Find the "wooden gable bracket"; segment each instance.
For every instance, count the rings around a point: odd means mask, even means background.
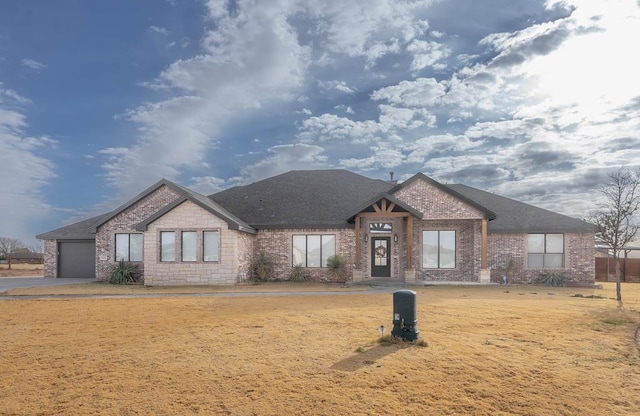
[[[387,214],[393,212],[394,207],[395,209],[396,204],[392,202],[387,206],[387,199],[383,198],[380,200],[380,204],[379,206],[377,202],[372,204],[372,207],[376,213],[383,214]]]

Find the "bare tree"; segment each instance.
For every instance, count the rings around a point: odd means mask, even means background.
[[[604,197],[592,220],[596,227],[596,238],[608,247],[613,256],[616,273],[616,292],[617,300],[621,302],[621,278],[620,255],[626,245],[633,241],[638,233],[639,227],[638,223],[633,221],[636,214],[640,213],[640,168],[634,172],[621,166],[616,172],[608,174],[609,182],[598,190]]]
[[[9,261],[9,269],[11,269],[11,262],[9,256],[10,253],[17,249],[24,248],[26,247],[20,240],[4,237],[0,237],[0,256]]]

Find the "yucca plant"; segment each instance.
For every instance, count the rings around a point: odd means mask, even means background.
[[[564,286],[566,278],[565,274],[562,272],[555,271],[553,272],[541,272],[536,280],[537,283],[543,284],[548,286],[559,287]]]
[[[304,267],[300,264],[293,266],[291,273],[289,277],[289,281],[296,282],[302,282],[306,281],[306,275]]]
[[[345,259],[338,255],[333,255],[327,258],[327,267],[329,270],[330,275],[333,282],[339,282],[343,283],[346,281],[345,270]]]
[[[107,281],[111,284],[118,285],[130,284],[135,282],[135,278],[138,270],[136,265],[125,261],[122,258],[117,264],[112,267],[109,280]]]
[[[258,281],[266,281],[273,277],[273,262],[270,257],[270,256],[263,252],[261,252],[254,260],[252,264],[252,270],[253,278]]]

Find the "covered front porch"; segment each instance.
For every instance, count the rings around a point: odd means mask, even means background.
[[[384,281],[414,284],[430,280],[425,274],[446,276],[447,271],[437,270],[428,270],[422,267],[422,230],[430,224],[429,220],[424,220],[422,213],[388,195],[384,195],[364,206],[351,218],[355,226],[355,250],[353,274],[352,279],[354,283]],[[453,228],[458,228],[456,240],[456,265],[452,271],[458,274],[464,269],[465,281],[479,283],[489,283],[490,279],[487,258],[487,219],[473,219],[471,220],[456,220]],[[444,281],[460,281],[458,277],[444,277]],[[443,281],[441,276],[433,281]]]

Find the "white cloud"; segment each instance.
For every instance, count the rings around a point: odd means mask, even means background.
[[[419,16],[424,15],[431,1],[362,0],[354,0],[346,2],[339,0],[331,0],[323,2],[311,2],[306,5],[310,15],[317,16],[322,19],[322,24],[318,28],[319,32],[326,36],[326,52],[334,54],[345,54],[349,56],[366,56],[369,67],[374,62],[387,54],[398,50],[397,41],[406,43],[423,34],[428,29],[428,23]]]
[[[211,19],[216,20],[215,29],[206,33],[202,42],[203,54],[190,59],[176,61],[160,74],[152,84],[174,94],[173,98],[143,105],[128,111],[126,117],[137,124],[140,135],[137,142],[124,151],[114,151],[107,149],[102,153],[109,157],[103,165],[110,183],[125,193],[132,193],[142,182],[163,176],[174,180],[185,170],[201,164],[208,153],[217,142],[214,138],[226,124],[246,110],[259,108],[268,103],[278,103],[285,99],[292,99],[302,84],[309,59],[308,49],[298,44],[296,34],[283,13],[276,7],[257,7],[251,2],[239,3],[237,13],[229,14],[225,3],[210,1],[208,5]]]
[[[50,180],[56,176],[54,166],[50,160],[45,156],[57,142],[49,137],[30,137],[23,132],[27,125],[26,117],[21,111],[20,106],[28,100],[20,96],[13,91],[5,90],[0,83],[0,177],[4,178],[0,195],[0,233],[5,237],[16,238],[29,245],[35,244],[35,235],[38,231],[32,228],[34,224],[50,215],[51,208],[42,198],[41,193]]]
[[[449,56],[451,52],[450,49],[443,45],[433,41],[427,41],[414,39],[407,47],[407,50],[413,54],[413,60],[410,69],[415,72],[423,69],[429,66],[433,66],[438,62]]]
[[[27,58],[25,58],[21,60],[21,64],[27,68],[28,68],[34,71],[39,72],[44,69],[47,68],[47,65],[41,63],[33,59]]]
[[[220,178],[208,176],[203,176],[201,177],[192,177],[187,185],[189,188],[204,195],[209,195],[213,193],[217,192],[225,188],[226,182],[225,180]]]
[[[437,81],[433,78],[419,78],[414,81],[402,81],[396,85],[385,87],[375,91],[372,95],[372,99],[378,101],[383,100],[392,104],[410,107],[425,107],[437,105],[444,96],[446,92],[446,85]]]
[[[235,178],[235,182],[253,182],[291,170],[298,170],[321,169],[330,167],[327,157],[323,154],[324,150],[321,146],[306,144],[289,144],[275,146],[269,149],[269,156],[257,163],[242,169],[240,178]]]
[[[377,168],[391,169],[401,165],[405,161],[405,157],[400,149],[392,147],[389,143],[382,143],[381,144],[370,148],[372,155],[365,158],[358,158],[340,159],[340,165],[347,169],[353,169],[363,171],[369,170]]]
[[[168,35],[168,31],[166,28],[153,25],[147,29],[147,30],[152,33],[155,33],[163,35]]]
[[[326,90],[335,90],[343,93],[350,94],[356,93],[355,91],[349,87],[345,81],[340,81],[334,80],[332,81],[319,81],[318,83],[320,87]]]

